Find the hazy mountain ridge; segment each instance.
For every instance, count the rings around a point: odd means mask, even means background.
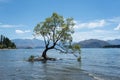
[[[103,40],[94,39],[91,39],[87,40],[81,41],[77,43],[74,44],[78,44],[83,48],[101,48],[105,46],[112,45],[120,45],[120,39],[110,40],[105,41]],[[15,40],[11,40],[16,44],[17,48],[39,48],[44,47],[44,41],[36,39],[13,39]]]
[[[101,48],[105,46],[116,45],[120,45],[120,39],[108,40],[107,41],[95,39],[87,39],[89,40],[84,40],[77,43],[78,44],[83,48]]]
[[[83,48],[102,48],[103,46],[110,45],[107,41],[100,40],[96,39],[91,39],[87,40],[81,41],[76,44],[78,44]]]
[[[42,40],[34,39],[13,39],[15,40],[11,40],[16,44],[17,48],[33,48],[44,47],[44,42]]]
[[[111,44],[112,45],[120,45],[120,39],[115,39],[113,40],[108,40],[107,42]]]

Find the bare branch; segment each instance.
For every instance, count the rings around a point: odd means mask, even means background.
[[[64,50],[65,50],[65,48],[58,44],[55,45]]]
[[[47,45],[47,39],[46,41],[45,36],[42,36],[44,40],[45,45]]]
[[[58,48],[53,48],[56,50],[60,51],[62,53],[66,53],[66,52]]]
[[[74,56],[77,57],[79,57],[77,55],[73,53]]]

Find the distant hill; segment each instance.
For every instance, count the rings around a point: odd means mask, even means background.
[[[120,45],[107,45],[102,48],[120,48]]]
[[[112,40],[108,40],[107,42],[112,45],[120,45],[120,39],[116,39]]]
[[[106,41],[95,39],[91,39],[87,40],[81,41],[76,44],[78,44],[83,48],[101,48],[107,45],[111,45]]]
[[[17,48],[39,48],[44,47],[44,42],[42,40],[34,39],[15,39],[11,41],[15,43]]]

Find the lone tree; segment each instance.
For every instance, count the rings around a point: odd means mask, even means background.
[[[66,18],[68,19],[62,18],[64,17],[57,14],[58,13],[53,13],[51,17],[46,18],[45,21],[41,22],[35,26],[34,31],[35,34],[33,35],[38,36],[42,36],[44,40],[45,46],[45,48],[42,54],[42,56],[45,60],[50,59],[46,56],[48,55],[46,54],[48,50],[54,49],[57,50],[62,53],[73,53],[76,57],[76,50],[79,54],[80,52],[80,47],[77,45],[73,45],[72,42],[72,34],[74,33],[74,29],[73,28],[75,24],[74,23],[73,18]]]

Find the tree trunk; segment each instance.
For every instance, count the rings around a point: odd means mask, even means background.
[[[42,56],[46,61],[47,59],[47,55],[46,54],[48,50],[47,48],[43,51]]]
[[[42,56],[46,61],[48,58],[46,54],[48,50],[53,49],[56,44],[55,42],[54,45],[50,47],[49,48],[47,44],[46,47],[42,54]]]

